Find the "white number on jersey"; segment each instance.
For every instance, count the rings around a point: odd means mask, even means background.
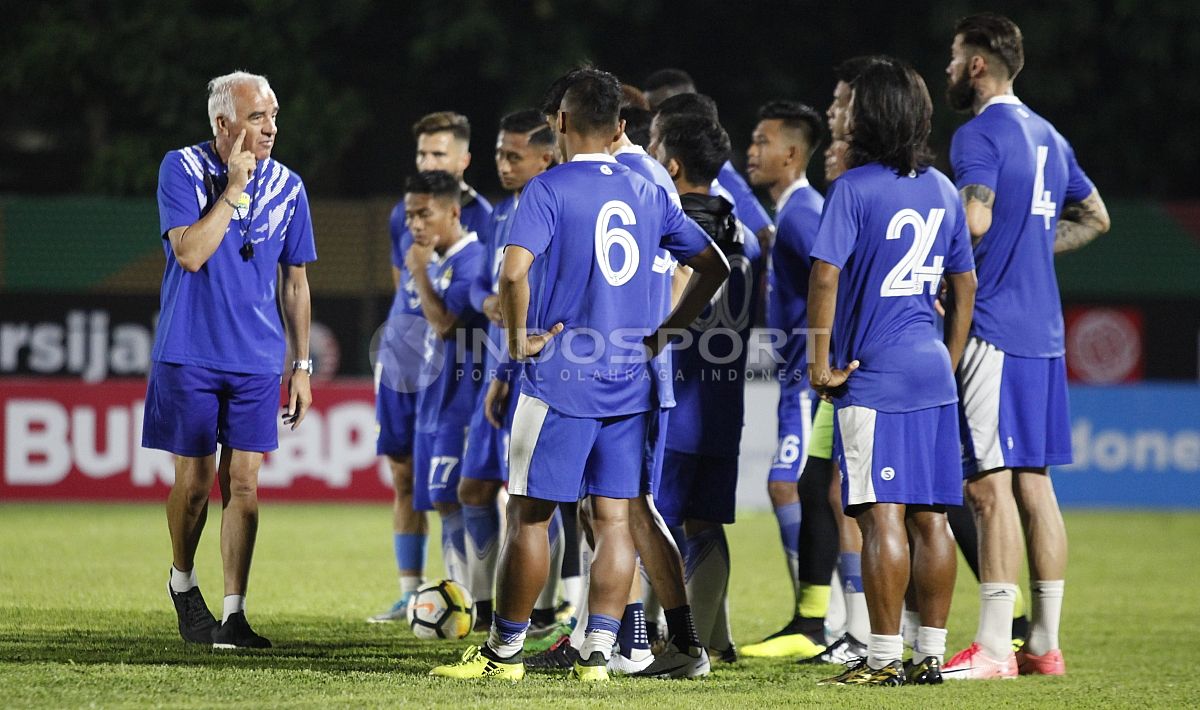
[[[777,467],[781,465],[787,466],[793,464],[800,458],[801,454],[800,445],[801,441],[799,436],[795,435],[786,435],[779,440],[777,451],[773,463],[773,467]]]
[[[919,295],[927,284],[930,294],[935,294],[944,269],[942,256],[935,256],[932,264],[925,264],[945,214],[945,208],[930,209],[928,217],[924,218],[913,209],[904,209],[896,213],[889,223],[886,234],[886,240],[900,239],[906,226],[913,227],[914,239],[910,248],[883,281],[880,291],[881,297],[895,297]]]
[[[1037,146],[1037,164],[1034,181],[1031,210],[1031,215],[1043,217],[1045,228],[1049,230],[1051,219],[1055,217],[1057,205],[1052,199],[1050,191],[1045,189],[1045,181],[1044,172],[1048,157],[1048,146],[1041,145]]]
[[[743,254],[735,254],[728,257],[731,274],[714,295],[707,310],[694,322],[693,327],[702,331],[714,327],[727,328],[738,332],[748,326],[753,295],[752,268],[750,260]],[[739,273],[743,286],[741,303],[736,305],[736,312],[729,293],[729,284],[735,277]]]
[[[443,488],[447,486],[452,475],[459,462],[459,457],[447,456],[436,456],[430,458],[430,484],[434,487]]]
[[[612,200],[603,205],[598,215],[595,227],[594,250],[599,267],[606,280],[613,286],[621,286],[633,278],[639,265],[640,257],[638,245],[633,235],[622,227],[636,224],[635,214],[629,205],[619,200]],[[622,267],[618,272],[613,269],[610,251],[615,246],[623,252]],[[610,223],[615,218],[618,225],[610,227]]]

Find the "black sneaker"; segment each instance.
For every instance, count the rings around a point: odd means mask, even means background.
[[[185,642],[211,644],[213,634],[219,624],[211,613],[198,587],[194,587],[184,593],[177,593],[168,585],[168,589],[177,615],[179,632]]]
[[[818,685],[864,685],[897,686],[904,685],[906,681],[904,665],[899,661],[894,661],[880,669],[874,669],[869,666],[866,659],[862,658],[849,665],[843,673],[833,677],[818,681]]]
[[[558,641],[545,651],[525,658],[525,667],[530,670],[545,671],[568,670],[573,668],[575,663],[579,658],[579,652],[571,646],[569,635],[563,635]]]
[[[530,618],[530,624],[526,632],[527,638],[534,639],[541,639],[555,632],[559,627],[559,623],[556,619],[554,609],[534,609]]]
[[[238,612],[233,614],[213,632],[211,639],[213,649],[238,649],[242,648],[263,649],[272,647],[271,641],[253,632],[246,619],[244,612]]]
[[[848,633],[846,633],[818,655],[799,662],[803,664],[829,664],[844,665],[852,662],[867,655],[867,646]]]
[[[944,681],[941,672],[941,663],[935,656],[929,656],[918,662],[914,659],[904,663],[905,681],[906,685],[940,684]]]

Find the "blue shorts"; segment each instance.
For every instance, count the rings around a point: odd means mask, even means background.
[[[968,341],[958,372],[961,394],[962,470],[966,478],[998,469],[1037,468],[1072,463],[1072,448],[1065,358],[1032,358],[1013,356],[980,339],[972,337]]]
[[[666,449],[661,484],[654,498],[656,507],[669,526],[682,525],[687,518],[731,525],[735,520],[735,505],[738,471],[738,456],[725,457],[686,453]]]
[[[435,503],[455,503],[459,502],[457,490],[461,473],[466,435],[466,426],[446,426],[433,433],[417,432],[415,436],[413,459],[413,506],[414,510],[432,510]]]
[[[519,394],[515,386],[510,389],[508,404],[502,428],[498,429],[491,425],[484,414],[484,401],[488,387],[483,386],[470,422],[464,459],[462,477],[475,480],[500,481],[508,481],[508,452],[512,420]]]
[[[414,426],[416,410],[416,392],[398,392],[381,383],[376,387],[376,415],[378,435],[376,450],[378,455],[386,455],[396,457],[402,457],[412,455],[414,447]]]
[[[620,499],[637,498],[648,490],[646,463],[650,457],[650,421],[658,412],[650,412],[596,419],[572,417],[560,413],[539,399],[521,392],[514,418],[510,445],[508,490],[510,494],[563,503],[574,502],[588,495]]]
[[[778,482],[793,483],[797,482],[804,468],[808,454],[808,445],[811,438],[813,420],[819,400],[806,384],[793,386],[781,386],[779,403],[777,408],[778,430],[778,445],[768,476],[768,482]]]
[[[185,457],[200,457],[215,453],[217,444],[242,451],[269,452],[278,448],[278,416],[281,412],[281,379],[279,375],[245,374],[230,373],[197,366],[154,362],[149,377],[145,404],[142,437],[142,447],[163,450]]]
[[[960,465],[957,404],[949,404],[910,412],[889,413],[858,406],[837,408],[835,412],[834,453],[842,473],[842,494],[844,508],[875,503],[892,503],[914,505],[962,505],[963,487]]]

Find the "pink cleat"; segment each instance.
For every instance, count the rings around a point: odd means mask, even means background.
[[[942,675],[945,680],[971,680],[1012,679],[1018,676],[1018,667],[1015,654],[1010,651],[1005,659],[997,660],[990,658],[978,643],[972,643],[969,647],[952,657],[942,668]]]
[[[1061,676],[1066,674],[1065,662],[1060,649],[1053,649],[1042,655],[1036,655],[1023,650],[1015,654],[1020,675],[1042,675]]]

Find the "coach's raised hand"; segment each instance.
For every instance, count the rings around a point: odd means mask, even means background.
[[[228,162],[229,191],[234,193],[235,198],[243,192],[249,181],[252,178],[257,165],[257,160],[253,152],[247,149],[245,145],[246,130],[243,129],[232,146]]]

